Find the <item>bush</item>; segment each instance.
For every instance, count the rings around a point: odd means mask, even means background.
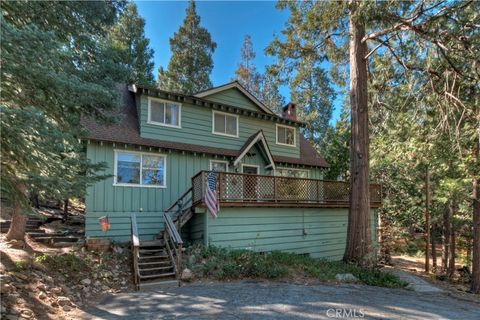
[[[248,250],[230,250],[213,246],[206,247],[199,245],[195,245],[189,248],[188,267],[199,277],[208,277],[221,280],[253,278],[272,279],[301,276],[309,277],[323,281],[333,281],[338,273],[353,273],[363,284],[387,287],[406,287],[406,283],[399,280],[397,276],[372,268],[368,269],[338,261],[330,261],[312,258],[308,256],[275,251],[270,253],[260,253]]]

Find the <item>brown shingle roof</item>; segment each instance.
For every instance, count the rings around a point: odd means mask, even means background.
[[[240,154],[241,150],[235,150],[174,142],[145,138],[140,136],[139,124],[134,94],[128,90],[127,86],[122,86],[122,105],[118,111],[121,118],[117,123],[109,125],[98,122],[90,118],[86,118],[82,119],[82,125],[88,132],[86,139],[94,140],[154,147],[184,151],[203,153],[236,157]],[[279,162],[321,167],[328,167],[326,161],[322,158],[308,141],[301,136],[300,141],[300,158],[296,158],[280,156],[274,156],[274,161]]]

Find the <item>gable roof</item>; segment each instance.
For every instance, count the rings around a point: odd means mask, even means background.
[[[275,164],[266,139],[262,130],[259,130],[258,132],[249,137],[245,143],[240,150],[238,155],[235,159],[233,163],[234,166],[238,165],[238,164],[253,146],[259,143],[263,146],[263,149],[266,157],[270,163],[268,166],[275,170]]]
[[[237,81],[233,81],[224,85],[219,86],[197,93],[193,96],[200,98],[207,98],[212,95],[228,90],[230,90],[234,88],[238,90],[243,94],[250,100],[260,109],[264,112],[268,114],[274,114],[274,112],[267,107]]]
[[[111,124],[100,123],[94,119],[90,118],[82,118],[81,123],[83,127],[87,132],[83,139],[96,141],[152,147],[182,151],[220,155],[231,157],[238,157],[242,150],[236,150],[175,142],[146,138],[140,136],[139,121],[135,101],[135,94],[128,90],[127,86],[121,86],[119,89],[121,96],[121,106],[114,113],[121,118],[118,122]],[[321,167],[327,167],[329,166],[308,141],[300,134],[300,157],[296,158],[283,156],[272,156],[275,163],[285,163]],[[253,139],[255,134],[247,140]]]

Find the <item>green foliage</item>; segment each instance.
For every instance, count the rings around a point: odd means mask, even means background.
[[[228,279],[261,278],[274,279],[303,276],[311,277],[323,281],[334,281],[337,274],[342,273],[351,273],[357,277],[362,283],[369,285],[389,287],[404,287],[408,285],[393,275],[374,268],[366,269],[350,264],[342,262],[335,262],[312,258],[308,256],[276,251],[269,253],[260,253],[248,250],[232,250],[211,246],[206,247],[198,245],[195,245],[189,248],[189,255],[196,258],[189,266],[197,275],[215,278],[223,280]]]
[[[81,153],[83,147],[78,140],[81,133],[80,120],[83,116],[91,116],[103,121],[113,120],[107,111],[115,109],[118,103],[116,83],[124,81],[126,72],[117,62],[117,52],[108,46],[105,35],[123,6],[121,2],[52,2],[17,1],[2,3],[1,30],[2,45],[1,98],[0,104],[2,136],[1,187],[4,197],[13,202],[27,206],[27,196],[23,189],[63,197],[71,195],[82,195],[88,183],[95,181],[94,174],[102,165],[91,165]]]
[[[188,94],[193,94],[208,89],[212,86],[209,76],[213,68],[213,62],[212,57],[217,45],[212,39],[208,30],[200,26],[200,16],[197,15],[195,2],[191,0],[186,11],[186,16],[182,24],[179,29],[170,40],[170,46],[172,54],[167,70],[160,68],[158,74],[158,86],[160,89]]]
[[[128,83],[131,83],[149,87],[155,84],[153,73],[154,61],[153,63],[154,50],[149,48],[149,39],[145,37],[144,29],[145,25],[145,21],[138,13],[136,3],[130,2],[122,13],[118,21],[111,29],[109,35],[109,39],[113,48],[119,51],[119,62],[128,68]]]
[[[57,271],[67,275],[76,273],[88,270],[89,266],[85,261],[77,256],[74,252],[64,254],[60,255],[49,255],[45,253],[36,257],[35,262],[45,265],[48,269]]]

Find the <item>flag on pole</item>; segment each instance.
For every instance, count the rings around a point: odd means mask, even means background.
[[[207,207],[210,212],[215,219],[220,209],[216,191],[216,187],[217,175],[215,169],[213,168],[211,172],[207,177],[206,186],[205,198],[204,200]]]

